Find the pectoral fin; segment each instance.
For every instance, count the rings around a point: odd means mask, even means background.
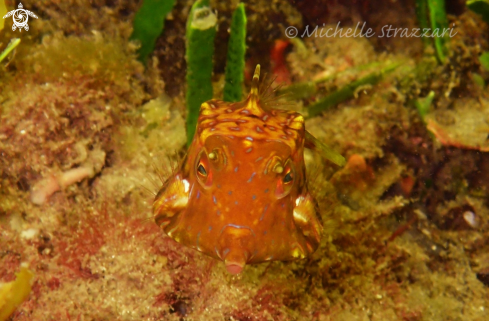
[[[326,145],[317,139],[310,133],[306,129],[305,136],[305,147],[313,150],[317,152],[324,158],[330,161],[339,166],[343,166],[346,164],[346,160],[343,156],[336,152]]]
[[[154,218],[157,225],[164,229],[174,218],[177,215],[187,207],[189,196],[189,190],[188,181],[182,179],[180,175],[177,175],[167,180],[157,195],[153,204],[153,208]]]
[[[305,238],[307,243],[307,249],[309,253],[314,252],[319,244],[321,237],[323,227],[321,222],[317,214],[315,202],[311,195],[307,194],[306,196],[300,196],[296,199],[295,204],[296,205],[293,211],[293,217],[295,225],[298,227]]]

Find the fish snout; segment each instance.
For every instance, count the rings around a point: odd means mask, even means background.
[[[255,249],[255,235],[252,229],[246,226],[242,226],[230,224],[224,227],[218,242],[219,249],[215,248],[218,255],[225,263],[227,271],[231,274],[237,274],[241,273],[245,266],[252,258],[252,250]]]

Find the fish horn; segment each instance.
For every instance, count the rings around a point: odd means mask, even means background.
[[[253,76],[251,88],[246,108],[247,109],[251,112],[251,114],[261,117],[263,113],[263,111],[261,108],[258,103],[259,97],[259,93],[260,71],[260,65],[258,64],[255,69],[254,75]]]
[[[259,94],[259,86],[260,70],[260,66],[258,63],[255,69],[252,81],[251,91],[250,93],[252,97],[256,97],[257,98]]]

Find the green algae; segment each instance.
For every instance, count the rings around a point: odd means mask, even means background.
[[[485,52],[480,55],[482,56],[479,56],[479,61],[482,67],[487,71],[489,71],[489,52]]]
[[[427,0],[432,31],[434,32],[437,31],[442,32],[448,28],[448,22],[446,13],[445,8],[445,0]],[[448,54],[447,44],[448,40],[448,36],[435,36],[433,40],[437,56],[439,62],[444,63]]]
[[[200,107],[202,103],[213,98],[212,78],[213,66],[214,40],[216,33],[217,18],[209,6],[209,0],[198,0],[193,5],[188,17],[186,33],[186,51],[187,71],[186,75],[187,87],[186,97],[187,113],[186,127],[187,129],[187,145],[191,145],[195,131]]]
[[[311,81],[301,82],[295,83],[285,87],[279,89],[277,93],[279,95],[285,95],[287,98],[292,100],[309,98],[314,95],[318,93],[319,85],[323,83],[328,81],[332,81],[344,75],[349,74],[355,74],[365,70],[377,68],[382,66],[382,63],[378,62],[374,62],[358,66],[356,66],[340,72],[327,76],[316,79]],[[298,49],[302,51],[304,49]]]
[[[225,80],[223,100],[229,102],[236,102],[241,100],[243,93],[242,86],[244,75],[246,44],[246,14],[244,4],[240,3],[234,12],[232,18],[230,36],[228,44],[228,48],[225,73]]]
[[[423,37],[422,39],[425,46],[433,45],[435,48],[436,56],[439,63],[444,63],[448,54],[448,47],[447,49],[448,37],[444,31],[448,30],[448,22],[445,7],[445,0],[416,0],[416,12],[419,25],[422,31],[431,29],[431,33],[435,35],[431,41],[429,37]]]
[[[341,88],[312,104],[307,107],[308,117],[313,117],[318,115],[324,111],[348,99],[353,97],[356,90],[360,87],[366,85],[373,85],[377,83],[382,80],[385,74],[389,73],[393,71],[400,66],[400,63],[391,63],[384,67],[378,71],[375,71],[359,79],[352,82]]]
[[[434,91],[431,91],[426,97],[417,99],[414,103],[416,107],[421,118],[424,120],[426,116],[430,111],[432,106],[433,98],[434,100],[435,95]]]
[[[6,7],[5,2],[4,0],[0,0],[0,17],[2,17],[8,12]],[[0,29],[1,31],[4,27],[5,20],[3,18],[0,22]]]
[[[0,53],[0,62],[1,62],[20,44],[21,40],[22,39],[16,38],[14,39],[12,39],[5,49]]]
[[[487,0],[468,0],[466,3],[467,7],[474,12],[480,15],[485,22],[489,24],[489,1]]]
[[[149,55],[153,52],[155,45],[157,39],[163,31],[164,27],[164,22],[167,16],[171,11],[175,3],[175,0],[144,0],[140,8],[134,17],[133,26],[133,32],[131,35],[130,39],[139,41],[141,45],[138,51],[138,57],[141,62],[145,64]]]

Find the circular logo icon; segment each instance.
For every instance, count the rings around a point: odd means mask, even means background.
[[[293,26],[290,26],[285,29],[285,33],[286,37],[290,38],[294,38],[297,37],[298,33],[298,29],[297,28]]]

